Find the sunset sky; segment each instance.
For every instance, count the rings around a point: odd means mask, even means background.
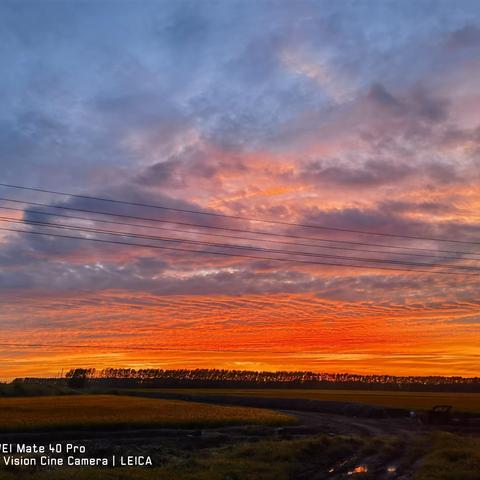
[[[303,252],[429,264],[424,272],[368,269],[183,252],[43,236],[0,230],[0,379],[53,374],[74,366],[183,368],[210,367],[258,370],[307,370],[333,372],[480,376],[480,276],[480,240],[480,3],[476,1],[252,1],[5,1],[0,2],[0,183],[211,213],[404,236],[456,240],[464,243],[370,235],[179,212],[1,187],[0,197],[69,208],[102,210],[127,215],[214,226],[210,238],[195,226],[187,239],[299,251],[297,236],[363,244],[370,253],[305,247]],[[0,200],[0,217],[66,223],[69,219],[42,217],[26,205]],[[241,230],[263,230],[296,246],[242,240],[230,230],[220,231],[226,237],[214,237],[220,227]],[[143,227],[122,227],[89,221],[80,225],[147,235],[163,235]],[[461,275],[440,274],[434,263],[468,266]],[[0,227],[46,232],[45,227],[1,222]],[[407,247],[399,257],[378,245]],[[309,256],[300,259],[329,263],[328,259]],[[45,205],[35,211],[53,212]]]

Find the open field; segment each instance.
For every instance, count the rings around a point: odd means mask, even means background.
[[[106,395],[77,395],[75,396],[5,398],[0,398],[0,432],[66,429],[159,427],[185,428],[251,424],[270,425],[285,425],[294,423],[294,419],[287,415],[263,409],[209,405],[182,401]]]
[[[168,393],[176,393],[190,395],[226,395],[248,397],[287,398],[296,398],[318,400],[361,403],[386,407],[403,408],[415,410],[428,409],[436,405],[452,405],[456,410],[465,412],[480,413],[480,393],[421,392],[374,391],[360,390],[293,389],[212,389],[171,389],[147,390]]]
[[[480,470],[480,438],[477,433],[463,434],[444,431],[441,426],[432,430],[423,428],[410,418],[364,418],[317,412],[291,412],[292,416],[270,410],[136,396],[94,394],[83,394],[72,396],[0,398],[0,429],[6,442],[13,441],[49,443],[53,430],[61,442],[72,441],[86,446],[89,457],[112,455],[148,455],[152,460],[152,467],[99,467],[0,466],[0,480],[151,480],[345,480],[349,478],[368,480],[478,480]],[[230,393],[238,395],[279,394],[286,398],[300,393],[317,394],[306,398],[332,400],[332,394],[387,394],[397,401],[394,392],[378,392],[222,390],[210,390],[216,395]],[[176,392],[205,395],[209,390],[182,389]],[[351,396],[340,401],[359,401]],[[417,396],[426,394],[402,394]],[[318,395],[328,393],[330,397]]]

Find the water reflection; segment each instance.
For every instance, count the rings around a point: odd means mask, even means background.
[[[352,475],[360,473],[367,473],[368,471],[368,467],[364,465],[361,465],[356,467],[352,470],[347,472],[347,475]]]

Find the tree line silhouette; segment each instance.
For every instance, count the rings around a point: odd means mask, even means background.
[[[281,371],[275,372],[240,370],[206,369],[154,369],[106,368],[102,370],[97,370],[93,368],[76,368],[68,371],[65,376],[68,385],[72,387],[97,386],[95,387],[129,388],[140,387],[144,388],[179,387],[190,387],[207,388],[211,387],[232,388],[344,388],[434,391],[449,391],[480,392],[480,377],[468,378],[457,376],[446,377],[442,376],[402,376],[380,375],[360,375],[345,373],[318,373],[306,371]]]

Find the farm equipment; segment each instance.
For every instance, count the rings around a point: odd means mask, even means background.
[[[468,415],[461,412],[453,412],[453,407],[450,405],[437,405],[429,410],[420,414],[419,417],[421,423],[427,425],[458,425],[460,426],[468,424]]]

